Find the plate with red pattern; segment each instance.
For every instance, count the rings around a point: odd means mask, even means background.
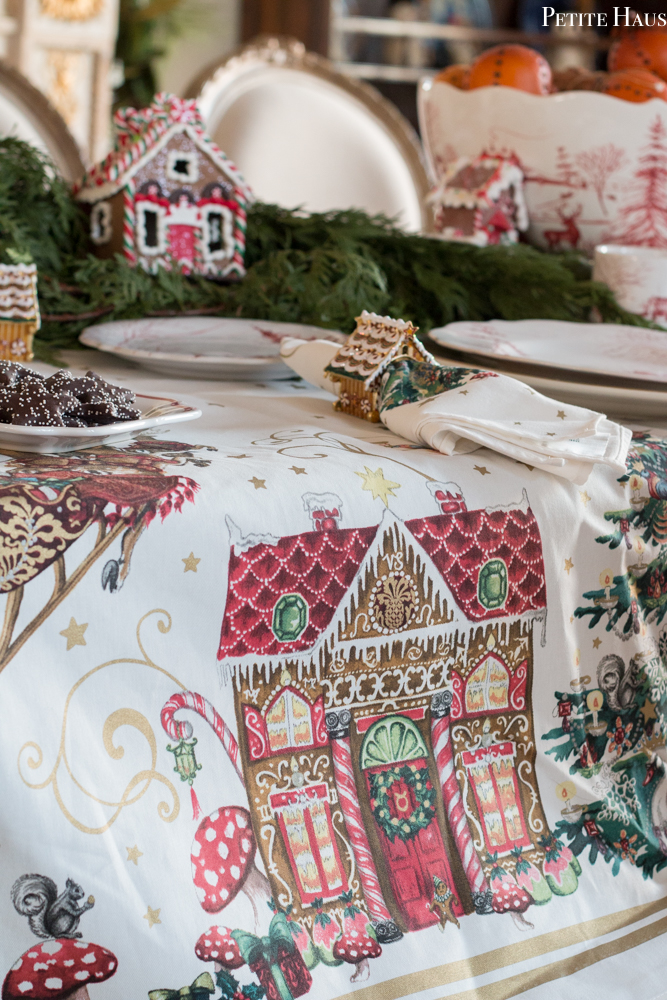
[[[194,316],[113,321],[89,327],[82,332],[79,339],[84,345],[120,356],[143,367],[171,376],[219,380],[290,378],[294,374],[279,357],[280,343],[286,337],[310,340],[324,338],[342,343],[348,338],[340,332],[302,324],[249,319]]]

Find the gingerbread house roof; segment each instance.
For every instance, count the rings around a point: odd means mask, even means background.
[[[311,532],[262,541],[248,547],[232,548],[229,565],[227,600],[222,626],[218,658],[229,663],[267,658],[276,661],[292,654],[312,654],[335,626],[344,599],[365,562],[372,558],[379,525],[364,528]],[[426,554],[434,579],[442,579],[465,620],[471,622],[515,618],[543,613],[546,603],[545,577],[539,528],[525,497],[523,505],[500,509],[466,511],[410,520],[404,525]],[[308,620],[296,641],[279,641],[275,628],[275,613],[279,601],[299,594],[308,607]],[[503,562],[507,578],[507,596],[497,608],[483,605],[480,600],[480,574],[495,561]],[[401,524],[391,515],[391,523]]]
[[[429,556],[441,574],[457,604],[470,621],[482,621],[501,616],[520,616],[546,607],[546,584],[541,542],[538,525],[531,510],[519,507],[511,509],[474,510],[407,521],[406,526]],[[501,608],[487,608],[479,600],[481,570],[493,560],[503,561],[507,574],[507,596]]]
[[[35,264],[22,264],[8,265],[0,264],[0,320],[8,319],[36,323],[39,329],[40,317],[37,292],[37,270]]]
[[[342,529],[320,532],[312,531],[276,539],[275,544],[264,541],[238,552],[234,545],[230,554],[227,599],[218,654],[218,659],[238,659],[250,654],[261,657],[282,656],[311,649],[330,623],[337,608],[346,594],[377,531],[377,526],[358,529]],[[308,623],[296,641],[279,642],[272,627],[276,602],[281,596],[299,594],[308,606]]]
[[[519,230],[525,230],[528,225],[528,213],[523,194],[523,172],[515,160],[483,153],[476,158],[458,158],[447,167],[439,183],[429,196],[429,201],[445,208],[464,208],[472,210],[487,208],[495,203],[503,192],[513,188],[513,200],[516,207],[516,225]]]
[[[74,193],[78,200],[93,203],[112,196],[124,187],[141,167],[149,160],[178,132],[186,132],[203,154],[209,157],[234,186],[235,199],[243,206],[254,201],[252,192],[236,166],[209,137],[195,100],[185,100],[160,92],[149,107],[141,110],[130,108],[119,109],[114,116],[116,136],[115,146],[105,159],[91,167],[74,187]]]
[[[357,326],[346,342],[338,351],[325,370],[335,380],[342,377],[362,381],[367,389],[380,376],[387,365],[401,350],[407,340],[426,361],[437,364],[434,358],[422,345],[415,335],[417,329],[411,323],[364,311],[357,319]]]

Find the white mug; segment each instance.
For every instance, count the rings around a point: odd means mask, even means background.
[[[618,302],[623,308],[638,314],[667,328],[667,249],[639,246],[604,244],[595,247],[593,279],[605,283],[613,291]]]

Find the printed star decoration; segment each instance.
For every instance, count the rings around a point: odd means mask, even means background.
[[[248,458],[251,456],[244,454],[240,454],[242,455],[228,455],[227,457],[231,459],[241,459]]]
[[[571,558],[566,558],[564,561],[564,568],[568,575],[569,575],[570,571],[574,566],[574,564]]]
[[[143,852],[139,850],[136,844],[132,847],[126,847],[127,855],[127,862],[132,862],[136,867],[138,864],[138,859],[143,856]]]
[[[400,488],[401,484],[389,481],[384,478],[383,470],[379,468],[374,472],[365,466],[365,472],[354,472],[363,480],[362,489],[363,490],[372,492],[372,499],[380,498],[387,508],[388,506],[388,497],[395,497],[395,490]]]
[[[181,560],[184,564],[184,572],[190,571],[197,572],[197,567],[201,559],[195,557],[192,551],[187,558],[182,558]]]
[[[564,420],[566,419],[566,415],[565,411],[561,410],[560,409],[557,413],[557,418],[563,419]]]
[[[290,467],[290,471],[294,471],[295,475],[307,474],[305,468],[295,467],[297,466],[294,466]]]
[[[645,702],[640,711],[644,719],[644,724],[646,724],[649,719],[657,719],[656,712],[656,705],[647,698]]]
[[[588,495],[587,491],[583,490],[585,491],[580,491],[580,498],[585,506],[587,506],[591,499],[592,498]]]
[[[153,909],[149,906],[147,908],[147,913],[143,915],[143,919],[147,919],[150,929],[156,924],[161,924],[162,922],[159,918],[160,916],[161,908]]]
[[[71,617],[68,627],[60,632],[59,634],[67,639],[67,651],[71,650],[75,645],[86,646],[86,641],[83,635],[88,627],[88,623],[79,625],[76,621],[74,617]]]
[[[475,465],[474,468],[477,471],[483,476],[490,474],[491,474],[485,466],[481,466]]]
[[[601,644],[601,640],[597,636],[592,642],[594,648],[597,650]]]
[[[253,477],[247,481],[253,483],[255,490],[262,489],[266,489],[265,480],[260,479],[256,477]]]

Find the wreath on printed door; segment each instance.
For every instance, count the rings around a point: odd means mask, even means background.
[[[404,764],[392,767],[388,770],[369,774],[369,785],[371,797],[371,807],[375,820],[388,838],[393,842],[397,836],[405,841],[415,837],[419,831],[428,827],[435,815],[433,787],[426,767]],[[402,781],[410,788],[416,801],[414,809],[398,816],[390,810],[389,799],[390,790],[396,781]]]

